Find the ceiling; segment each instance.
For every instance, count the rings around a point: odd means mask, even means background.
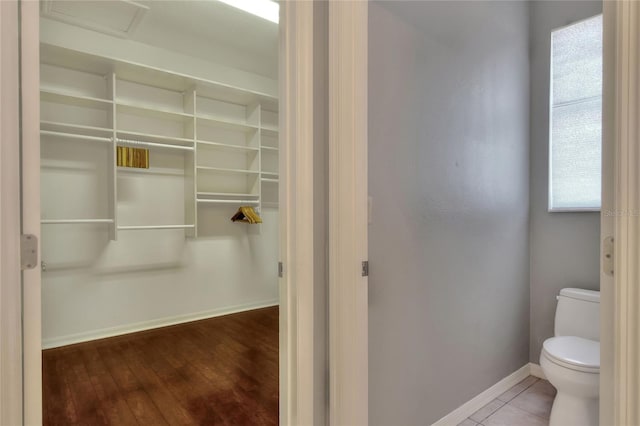
[[[527,12],[521,5],[525,0],[505,1],[483,0],[467,0],[449,1],[445,0],[427,1],[381,0],[375,0],[375,4],[379,5],[413,26],[432,40],[448,44],[454,44],[463,45],[473,43],[476,35],[482,33],[485,39],[487,35],[503,34],[495,29],[502,29],[508,33],[519,21],[510,22],[502,19],[500,11],[507,7]]]

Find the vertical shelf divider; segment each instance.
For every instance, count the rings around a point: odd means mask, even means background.
[[[247,106],[247,122],[256,126],[258,128],[255,132],[254,138],[257,138],[255,145],[258,149],[256,154],[257,156],[257,161],[258,173],[255,179],[254,185],[257,185],[258,203],[258,212],[261,217],[263,212],[262,205],[262,179],[261,181],[262,173],[261,130],[262,121],[261,118],[261,105],[258,101]],[[261,224],[258,224],[258,233],[262,233],[262,228]],[[247,177],[247,179],[251,179],[251,177]]]
[[[110,117],[111,134],[112,142],[112,148],[108,157],[109,163],[107,167],[109,174],[108,178],[109,186],[108,203],[109,213],[113,221],[110,227],[110,239],[116,242],[117,238],[118,221],[117,204],[117,120],[116,97],[116,74],[113,72],[106,76],[108,93],[112,101]]]
[[[186,224],[193,224],[195,227],[185,229],[185,236],[188,238],[197,238],[198,227],[197,216],[197,150],[196,103],[196,89],[194,88],[183,94],[184,112],[192,115],[193,119],[184,124],[184,137],[192,139],[193,151],[191,154],[185,154],[185,172],[184,176],[185,192],[185,208],[184,219]]]

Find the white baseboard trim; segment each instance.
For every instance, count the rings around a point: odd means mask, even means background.
[[[531,368],[531,364],[527,364],[522,367],[475,397],[444,417],[432,424],[432,426],[456,426],[478,410],[515,385],[530,375],[532,375]]]
[[[279,305],[279,299],[244,304],[193,313],[162,318],[119,326],[106,328],[51,338],[47,339],[43,339],[42,348],[47,349],[111,337],[173,325],[231,314],[256,309]]]
[[[530,369],[530,374],[533,376],[546,380],[546,377],[540,365],[535,363],[529,363]]]

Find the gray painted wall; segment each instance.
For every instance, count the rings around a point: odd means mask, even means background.
[[[369,328],[369,417],[371,425],[423,425],[432,423],[527,363],[529,358],[529,253],[528,248],[529,122],[528,5],[523,2],[472,2],[415,2],[371,3],[369,15],[369,192],[373,198],[372,219],[369,230],[369,253],[371,262]]]
[[[530,274],[531,300],[530,361],[538,363],[543,340],[552,336],[556,303],[555,297],[563,287],[578,287],[598,290],[599,286],[599,254],[600,220],[599,213],[551,213],[547,212],[548,200],[548,146],[549,124],[549,76],[550,34],[552,30],[601,13],[603,4],[599,1],[534,1],[530,6],[531,84],[531,129],[530,230]]]

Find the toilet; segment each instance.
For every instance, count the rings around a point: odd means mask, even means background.
[[[599,369],[600,365],[599,312],[600,292],[574,288],[565,288],[560,291],[556,308],[554,336],[544,341],[540,359],[542,369],[547,379],[558,390],[553,404],[549,424],[551,426],[597,426],[599,422]]]

